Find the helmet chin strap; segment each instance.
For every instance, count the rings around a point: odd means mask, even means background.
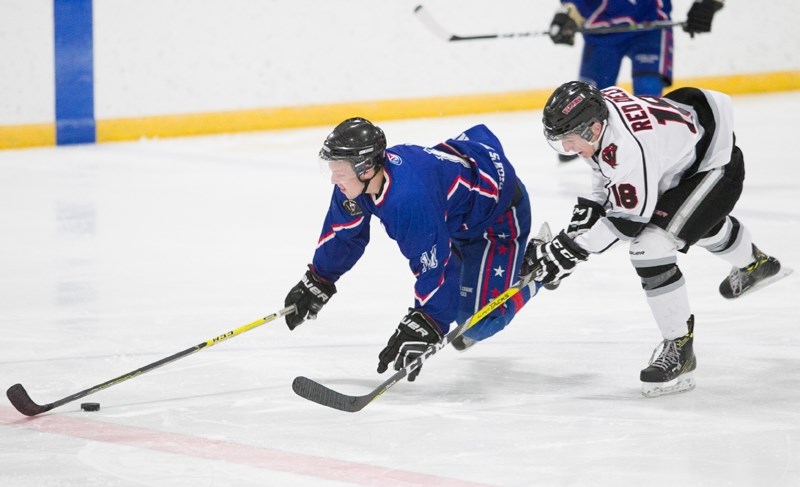
[[[371,168],[373,171],[373,176],[365,180],[361,179],[361,176],[358,177],[359,181],[363,182],[362,194],[365,194],[367,190],[369,185],[374,178],[378,176],[382,165],[375,164],[373,163]],[[380,191],[382,193],[382,187]]]
[[[366,180],[363,180],[359,178],[359,181],[362,181],[364,185],[363,184],[362,194],[366,194],[367,189],[369,185],[375,177],[377,177],[380,171],[380,169],[376,169],[378,170],[375,170],[373,176]],[[383,185],[382,185],[378,192],[378,196],[382,193],[383,189]]]

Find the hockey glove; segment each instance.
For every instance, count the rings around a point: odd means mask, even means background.
[[[566,3],[557,11],[551,23],[549,34],[552,41],[556,44],[562,44],[573,45],[576,32],[577,32],[584,21],[574,4]]]
[[[531,275],[533,280],[546,284],[558,282],[572,273],[577,264],[584,261],[588,258],[588,253],[579,246],[562,230],[557,236],[547,243],[538,243],[533,239],[527,246],[521,272],[521,276]]]
[[[307,319],[316,319],[317,315],[322,308],[337,291],[334,283],[324,280],[314,272],[313,266],[309,265],[309,269],[298,284],[293,287],[285,298],[285,306],[296,305],[296,312],[285,316],[286,323],[291,331]]]
[[[688,13],[684,30],[693,37],[695,33],[707,33],[711,31],[711,26],[714,14],[723,7],[723,2],[719,0],[696,0],[692,5]]]
[[[409,312],[401,321],[394,334],[389,340],[386,347],[380,352],[377,372],[382,373],[386,371],[390,362],[394,361],[394,369],[399,370],[407,366],[424,353],[431,344],[439,343],[443,336],[439,328],[431,318],[418,309],[409,308]],[[408,380],[413,382],[416,378],[420,371],[421,367],[413,371],[408,376]]]
[[[572,218],[566,230],[567,234],[573,239],[589,230],[600,218],[605,216],[605,210],[602,205],[587,199],[579,197],[578,202],[574,207]]]

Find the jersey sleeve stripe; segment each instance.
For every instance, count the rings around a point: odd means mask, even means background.
[[[335,237],[336,232],[350,229],[358,227],[363,221],[365,217],[361,217],[348,223],[342,224],[338,224],[332,225],[332,230],[326,233],[321,236],[318,242],[317,248],[318,248]]]

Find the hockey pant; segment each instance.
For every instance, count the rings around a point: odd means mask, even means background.
[[[623,58],[628,57],[631,62],[634,95],[661,96],[663,88],[672,84],[672,53],[673,35],[670,29],[628,33],[593,35],[585,36],[579,78],[580,80],[594,85],[601,89],[616,85]]]
[[[482,237],[468,242],[463,242],[458,248],[462,258],[461,287],[457,322],[462,323],[517,281],[531,225],[530,202],[526,191],[522,186],[519,200],[512,206],[486,230]],[[515,315],[531,297],[530,288],[525,288],[504,304],[464,333],[464,336],[474,340],[483,340],[499,332],[509,324]]]
[[[744,163],[741,151],[734,145],[730,163],[720,168],[698,174],[681,182],[678,186],[664,193],[658,203],[652,220],[630,245],[630,259],[639,276],[653,315],[665,339],[674,339],[686,334],[686,323],[690,313],[687,291],[682,273],[677,264],[677,251],[687,252],[691,245],[701,246],[737,267],[743,267],[752,261],[751,238],[749,233],[736,218],[729,215],[741,193],[744,179]]]

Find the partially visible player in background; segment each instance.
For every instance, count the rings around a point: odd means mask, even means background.
[[[631,60],[633,95],[661,96],[664,88],[672,85],[673,44],[673,33],[671,28],[608,34],[583,34],[584,43],[578,79],[601,89],[616,85],[623,58],[627,57]],[[551,22],[550,37],[555,44],[573,45],[576,32],[580,29],[671,20],[671,0],[561,0],[561,6]],[[723,0],[698,0],[693,2],[688,14],[684,30],[690,34],[710,32],[713,16],[723,5]],[[576,157],[558,155],[561,161],[566,162]]]
[[[313,319],[337,291],[335,282],[360,259],[370,238],[370,218],[378,217],[389,237],[396,241],[416,279],[412,304],[379,356],[378,373],[384,373],[392,361],[396,370],[406,366],[424,352],[430,344],[439,342],[455,320],[461,323],[517,281],[531,224],[530,204],[527,192],[495,135],[485,125],[478,125],[433,147],[405,144],[387,148],[384,132],[365,118],[351,118],[340,123],[325,140],[319,155],[331,172],[331,181],[335,186],[312,263],[302,279],[287,295],[285,304],[297,306],[297,312],[286,316],[287,325],[292,330],[306,319]],[[455,348],[463,350],[503,329],[531,297],[530,287],[526,288],[452,342]],[[412,382],[419,373],[417,369],[408,376]],[[381,270],[374,270],[375,280],[381,279]],[[381,292],[378,280],[375,292]]]
[[[648,367],[641,371],[642,393],[648,397],[693,389],[696,361],[693,349],[694,316],[691,311],[684,278],[677,264],[677,255],[695,245],[702,247],[731,264],[733,268],[718,288],[723,297],[733,299],[787,275],[790,270],[781,268],[781,263],[756,247],[747,228],[730,214],[742,193],[745,171],[744,158],[733,133],[733,110],[731,98],[722,93],[694,88],[681,88],[662,97],[637,97],[615,86],[601,91],[586,83],[575,81],[562,84],[547,101],[543,114],[544,136],[558,154],[578,154],[589,164],[593,174],[592,193],[578,198],[570,225],[549,242],[529,242],[522,274],[533,274],[534,280],[544,283],[560,282],[591,254],[600,254],[624,241],[629,244],[630,260],[640,278],[645,296],[663,338]]]

